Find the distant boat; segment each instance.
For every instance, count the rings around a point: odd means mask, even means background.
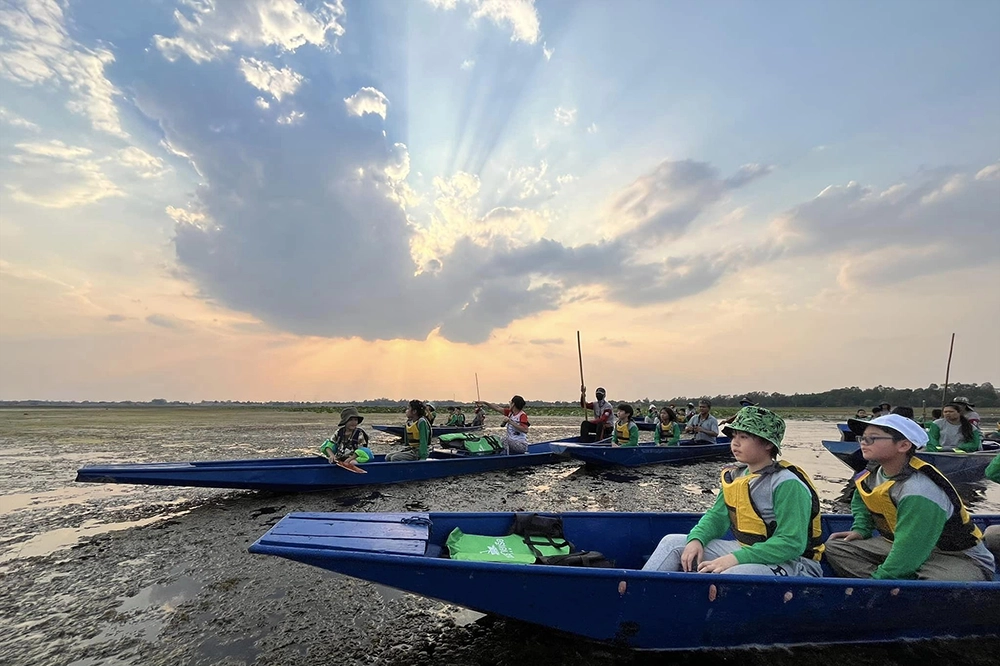
[[[682,440],[678,446],[661,446],[646,444],[633,447],[615,446],[608,444],[582,444],[563,442],[555,442],[550,445],[553,453],[570,457],[594,465],[617,465],[629,467],[687,462],[694,460],[727,456],[731,456],[730,437],[720,437],[715,444],[691,444],[692,440]]]
[[[565,536],[577,549],[597,551],[614,562],[614,569],[447,560],[445,540],[456,527],[466,534],[501,536],[511,533],[513,513],[292,513],[283,518],[249,548],[251,553],[273,555],[491,614],[512,618],[606,643],[646,650],[683,650],[861,643],[907,642],[916,639],[988,637],[1000,635],[1000,582],[957,582],[761,576],[640,571],[663,534],[688,532],[700,516],[692,513],[561,513]],[[851,528],[851,515],[826,515],[822,518],[824,535]],[[978,525],[1000,524],[1000,515],[973,516]]]
[[[294,492],[324,490],[346,487],[397,483],[564,462],[564,458],[553,453],[549,441],[530,445],[527,453],[511,455],[497,454],[469,454],[453,449],[432,449],[426,461],[384,462],[385,455],[376,455],[374,460],[359,466],[367,473],[358,474],[329,463],[326,458],[316,455],[284,458],[100,465],[84,466],[78,470],[76,481],[94,483],[121,483],[168,486],[201,487]],[[555,442],[580,442],[578,436]]]
[[[451,434],[476,432],[483,430],[483,426],[432,426],[432,437],[438,437],[442,435]],[[372,425],[372,429],[402,438],[404,436],[405,426],[379,425]]]
[[[994,457],[998,454],[997,450],[983,451],[973,453],[931,452],[920,450],[914,456],[933,465],[953,483],[971,483],[983,479],[985,470]],[[860,445],[857,441],[822,441],[822,446],[857,473],[863,470],[867,464],[861,452]]]

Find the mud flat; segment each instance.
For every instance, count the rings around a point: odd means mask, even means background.
[[[662,511],[702,511],[712,505],[720,463],[596,472],[572,463],[440,480],[321,493],[291,494],[72,484],[72,474],[81,462],[114,459],[139,461],[268,456],[308,447],[329,430],[329,420],[277,414],[271,423],[225,424],[203,428],[189,421],[161,424],[158,442],[146,447],[142,419],[67,447],[69,463],[48,453],[61,427],[77,433],[69,418],[51,428],[17,430],[17,424],[2,422],[3,467],[27,464],[34,471],[6,477],[0,508],[7,527],[0,543],[0,661],[4,665],[316,664],[464,665],[707,663],[794,664],[809,660],[847,664],[937,663],[996,664],[999,641],[949,641],[900,645],[657,655],[623,652],[513,621],[505,621],[273,557],[249,555],[246,548],[286,513],[294,511]],[[804,460],[813,460],[826,511],[846,509],[834,501],[848,474],[824,459],[790,427],[790,444]],[[570,434],[574,419],[542,417],[532,437],[540,441]],[[993,491],[983,491],[979,511],[997,511]],[[387,438],[374,444],[381,451],[394,448]],[[233,436],[241,443],[233,456]]]

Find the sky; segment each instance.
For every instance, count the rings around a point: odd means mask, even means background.
[[[501,0],[0,0],[0,399],[346,401],[383,397],[468,401],[482,399],[575,400],[581,377],[616,401],[767,391],[790,394],[850,386],[920,387],[944,382],[951,334],[956,334],[949,379],[972,384],[1000,380],[1000,30],[1000,3],[795,1],[746,2]]]

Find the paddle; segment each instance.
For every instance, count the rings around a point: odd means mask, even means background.
[[[577,331],[578,354],[581,388],[585,386],[583,366],[582,357],[582,350],[580,336],[580,331]],[[585,415],[586,417],[587,413],[586,408],[584,407]]]
[[[367,474],[367,471],[358,466],[355,462],[351,461],[342,461],[338,460],[335,461],[338,466],[349,471],[356,473],[363,474]]]

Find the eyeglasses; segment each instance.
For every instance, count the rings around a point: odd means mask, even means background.
[[[864,436],[856,438],[858,442],[863,444],[872,445],[878,440],[883,440],[887,439],[890,440],[894,439],[890,436]]]

